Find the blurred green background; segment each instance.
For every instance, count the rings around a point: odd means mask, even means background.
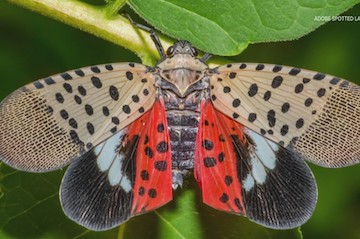
[[[84,66],[110,62],[133,61],[140,61],[137,57],[130,52],[120,47],[68,26],[35,13],[10,4],[4,0],[0,0],[0,99],[23,85],[42,77]],[[360,4],[343,14],[359,17],[358,22],[329,22],[301,39],[289,42],[269,43],[251,45],[242,55],[230,58],[235,61],[272,63],[295,66],[336,75],[360,84]],[[304,238],[355,238],[360,239],[360,165],[341,169],[326,169],[311,165],[318,184],[319,194],[318,204],[313,216],[302,228]]]

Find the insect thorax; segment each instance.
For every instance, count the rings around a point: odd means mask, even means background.
[[[202,62],[194,55],[186,51],[189,46],[185,43],[184,45],[175,45],[174,50],[175,54],[158,64],[159,74],[157,83],[159,91],[159,96],[163,98],[165,102],[171,144],[173,176],[173,188],[175,189],[182,185],[183,177],[189,169],[193,169],[194,161],[196,137],[200,118],[200,100],[205,98],[209,88],[208,78],[206,74],[207,65]]]
[[[171,58],[167,58],[158,65],[159,70],[160,69],[159,73],[162,78],[173,85],[175,87],[174,90],[178,95],[182,97],[186,94],[189,87],[199,81],[204,77],[204,72],[209,67],[194,56],[190,54],[174,54]]]

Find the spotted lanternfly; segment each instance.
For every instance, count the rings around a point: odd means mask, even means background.
[[[204,203],[219,210],[246,216],[252,221],[270,228],[286,229],[300,226],[312,215],[317,199],[317,187],[312,173],[304,160],[326,167],[341,167],[358,163],[360,158],[360,87],[343,79],[316,72],[278,65],[246,63],[230,64],[211,69],[205,64],[209,54],[199,59],[196,51],[188,41],[178,41],[165,52],[158,43],[161,59],[154,68],[135,63],[118,63],[94,66],[73,70],[39,80],[19,89],[3,100],[0,106],[0,157],[3,162],[17,169],[32,172],[43,172],[55,170],[70,164],[64,176],[60,191],[61,204],[66,215],[79,224],[92,230],[106,230],[117,226],[132,217],[155,209],[172,200],[172,189],[182,186],[184,174],[192,170],[201,188]]]

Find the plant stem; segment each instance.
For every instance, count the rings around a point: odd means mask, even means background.
[[[121,7],[125,4],[125,0],[116,0],[102,7],[93,6],[79,1],[71,0],[7,0],[9,1],[52,18],[58,20],[87,32],[128,49],[132,51],[140,57],[144,64],[154,65],[159,57],[156,49],[148,33],[133,26],[128,20],[117,13]],[[165,48],[172,43],[168,40],[161,38]]]
[[[109,1],[105,8],[106,8],[107,14],[110,16],[116,16],[121,8],[125,5],[127,0],[109,0]]]
[[[143,63],[150,66],[154,66],[159,58],[159,55],[154,44],[149,35],[149,33],[134,26],[124,17],[118,14],[119,10],[126,4],[126,0],[113,0],[103,6],[93,6],[77,0],[7,0],[16,4],[65,23],[69,25],[87,32],[128,49],[132,51],[140,57]],[[220,63],[229,62],[229,61],[220,57],[212,57],[209,63],[210,68],[216,66]],[[165,50],[173,43],[169,39],[160,35],[160,39],[163,45]]]

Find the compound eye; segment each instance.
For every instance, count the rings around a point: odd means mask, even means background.
[[[174,51],[174,47],[172,46],[171,46],[167,49],[166,53],[168,57],[169,56],[173,55]]]
[[[191,48],[192,52],[192,55],[196,57],[198,55],[198,51],[194,48]]]

